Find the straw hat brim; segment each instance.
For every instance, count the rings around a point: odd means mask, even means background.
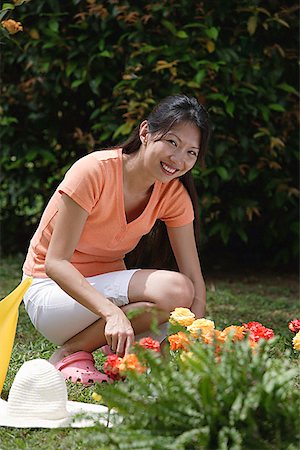
[[[13,416],[10,415],[8,409],[8,403],[0,398],[0,427],[2,426],[20,428],[52,428],[71,427],[75,428],[92,427],[99,423],[109,427],[111,425],[109,422],[109,412],[108,408],[102,405],[89,404],[80,402],[68,401],[66,407],[68,415],[62,419],[51,420],[47,419],[31,418],[25,418]]]

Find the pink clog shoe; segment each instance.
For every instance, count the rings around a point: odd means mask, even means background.
[[[62,360],[55,364],[56,369],[57,369],[63,374],[65,379],[74,383],[80,383],[86,386],[89,386],[97,382],[111,382],[112,380],[106,375],[97,370],[94,364],[94,359],[91,353],[83,351],[79,351],[64,358]]]

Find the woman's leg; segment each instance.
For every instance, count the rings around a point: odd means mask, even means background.
[[[85,351],[90,353],[107,344],[106,339],[104,334],[105,322],[103,319],[99,319],[70,339],[64,344],[53,354],[49,360],[53,364],[55,364],[63,358],[78,351]],[[137,313],[134,318],[130,319],[136,335],[149,330],[154,320],[160,324],[168,320],[168,314],[162,311],[158,312],[152,303],[148,302],[140,302],[126,305],[121,308],[125,314],[127,314],[133,311]]]
[[[194,299],[194,287],[190,279],[184,275],[175,271],[159,270],[139,270],[134,273],[129,281],[128,290],[128,294],[129,302],[132,303],[143,301],[151,302],[156,308],[169,314],[172,311],[177,307],[183,307],[190,308]]]
[[[177,307],[190,307],[193,301],[194,295],[193,285],[189,279],[180,273],[162,270],[139,270],[132,275],[128,287],[128,292],[129,304],[121,307],[126,315],[131,311],[140,309],[141,313],[134,318],[130,319],[136,335],[150,329],[153,320],[157,320],[159,324],[168,320],[170,312]],[[66,356],[81,350],[89,352],[92,352],[106,344],[104,332],[105,324],[104,320],[99,319],[63,344],[50,358],[50,362],[55,363]]]

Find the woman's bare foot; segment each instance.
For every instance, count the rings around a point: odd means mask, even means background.
[[[57,349],[49,359],[49,362],[54,365],[58,363],[61,360],[72,353],[65,348],[63,347],[61,347]]]

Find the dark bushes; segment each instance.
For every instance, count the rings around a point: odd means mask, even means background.
[[[297,77],[297,45],[298,5],[267,0],[262,7],[254,0],[229,1],[161,0],[157,2],[108,0],[103,2],[74,0],[61,2],[54,0],[24,3],[10,13],[12,18],[22,22],[24,31],[12,36],[2,29],[1,194],[2,248],[4,252],[24,251],[45,203],[66,170],[75,159],[97,147],[121,141],[145,115],[157,100],[172,93],[182,92],[198,97],[209,109],[214,129],[206,169],[194,171],[200,202],[202,226],[202,242],[207,252],[227,246],[239,252],[244,249],[274,262],[290,262],[296,258],[298,249],[298,169],[298,137],[297,128],[298,94],[295,88]]]

